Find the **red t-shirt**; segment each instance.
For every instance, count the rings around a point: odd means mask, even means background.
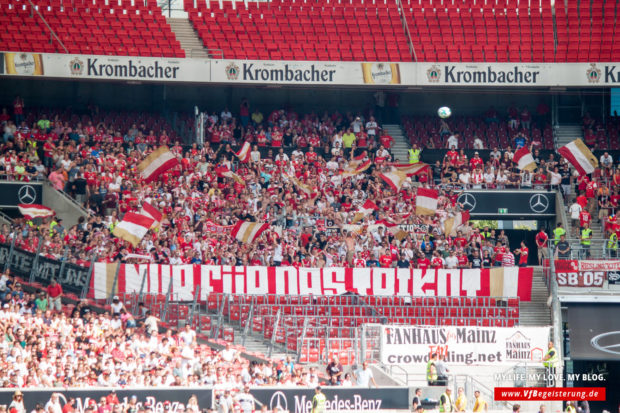
[[[423,258],[419,258],[417,261],[417,265],[419,269],[428,269],[431,264],[431,262],[428,258],[424,257]]]
[[[583,227],[586,223],[589,224],[591,223],[591,215],[585,210],[584,210],[580,212],[579,221],[580,219],[580,226]]]
[[[386,268],[387,268],[391,267],[392,261],[392,259],[391,254],[384,254],[383,256],[382,254],[379,260],[381,267]]]

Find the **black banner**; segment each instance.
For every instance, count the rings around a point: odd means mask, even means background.
[[[120,389],[116,391],[119,402],[126,405],[133,395],[137,396],[137,402],[139,406],[149,404],[155,413],[164,413],[164,402],[170,402],[170,409],[165,413],[185,413],[184,407],[193,394],[198,398],[198,404],[200,408],[210,408],[212,403],[212,388],[193,388],[157,390],[157,389]],[[26,412],[34,411],[36,404],[44,405],[50,400],[52,393],[59,393],[61,406],[65,405],[68,399],[73,396],[76,400],[75,406],[75,413],[83,413],[91,400],[97,401],[101,398],[111,394],[111,389],[100,389],[86,389],[65,390],[61,389],[37,390],[21,389]],[[14,389],[2,389],[0,393],[0,404],[10,405]]]
[[[388,409],[394,409],[403,410],[408,408],[408,388],[360,388],[324,387],[323,391],[327,399],[326,410],[373,411]],[[124,389],[115,391],[120,403],[127,404],[134,394],[137,398],[138,406],[148,403],[156,413],[164,413],[164,402],[170,402],[170,413],[183,413],[185,405],[192,395],[197,396],[200,409],[212,408],[213,396],[213,390],[209,388],[185,388],[157,390],[159,389]],[[312,401],[315,392],[314,388],[254,388],[250,391],[256,402],[255,411],[259,411],[264,404],[270,410],[277,406],[292,413],[310,413]],[[59,393],[61,406],[65,405],[70,396],[76,399],[75,409],[77,413],[83,413],[90,400],[97,400],[111,394],[111,389],[99,389],[87,389],[64,390],[60,389],[38,390],[22,389],[26,411],[32,411],[38,403],[44,405],[51,399],[52,393]],[[0,394],[0,404],[10,405],[14,389],[1,389]]]
[[[531,190],[469,190],[461,193],[457,200],[465,210],[469,211],[472,218],[493,217],[526,217],[531,219],[545,217],[555,217],[555,192]]]
[[[42,199],[42,184],[37,182],[22,183],[20,182],[0,182],[0,192],[2,196],[0,200],[0,207],[5,208],[17,208],[17,204],[43,204]]]
[[[614,284],[612,285],[620,284],[620,272],[616,271],[610,271],[607,273],[607,277],[609,284]]]
[[[377,389],[363,388],[323,387],[323,392],[327,399],[325,410],[376,411],[386,409],[409,409],[408,388],[383,388]],[[291,413],[310,413],[315,390],[311,388],[277,389],[257,388],[250,391],[259,404],[267,406],[270,411],[276,406]],[[261,406],[256,406],[258,411]]]
[[[47,285],[51,279],[55,278],[65,291],[79,295],[82,291],[83,287],[87,285],[89,268],[70,263],[66,263],[62,269],[62,262],[60,261],[40,256],[36,267],[34,281]],[[15,248],[9,264],[9,268],[16,276],[26,279],[30,276],[30,273],[35,263],[36,254],[34,253]],[[8,259],[10,252],[10,244],[0,244],[0,268],[3,268]]]

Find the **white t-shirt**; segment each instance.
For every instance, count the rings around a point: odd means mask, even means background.
[[[374,136],[376,133],[377,123],[373,121],[370,121],[366,123],[366,127],[367,133],[369,136]]]
[[[448,139],[448,148],[451,148],[458,149],[458,140],[455,135],[451,135]]]
[[[456,268],[458,265],[458,258],[455,256],[450,256],[445,259],[446,267],[449,268]]]
[[[193,342],[196,335],[195,331],[189,330],[190,331],[184,330],[179,335],[180,337],[186,345],[190,345]]]
[[[373,374],[371,369],[369,368],[368,368],[364,370],[363,369],[359,369],[356,373],[356,383],[358,386],[369,387],[370,383],[370,379],[373,378]]]
[[[582,211],[582,207],[577,203],[575,203],[570,206],[569,210],[571,217],[571,219],[575,219],[575,220],[579,219],[580,213]]]

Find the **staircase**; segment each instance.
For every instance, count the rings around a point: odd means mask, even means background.
[[[583,133],[581,125],[575,124],[561,124],[555,128],[554,132],[556,144],[556,148],[563,146],[577,138],[583,138]]]
[[[520,301],[519,324],[522,326],[547,326],[551,325],[551,308],[547,306],[547,301],[549,294],[544,278],[542,266],[534,266],[531,301],[528,302]]]
[[[176,38],[180,43],[186,54],[186,57],[190,58],[209,58],[209,55],[202,42],[188,18],[168,18],[167,21],[169,23],[172,30],[175,34]]]
[[[391,136],[394,140],[391,151],[393,157],[393,161],[397,162],[404,163],[408,162],[408,154],[407,152],[410,147],[408,140],[401,129],[400,125],[396,124],[384,124],[382,127],[385,132]]]

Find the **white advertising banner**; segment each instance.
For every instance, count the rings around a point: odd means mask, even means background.
[[[228,60],[214,60],[211,67],[211,81],[217,83],[243,83],[276,84],[358,85],[396,85],[414,82],[415,77],[412,71],[402,73],[400,68],[408,65],[403,63],[379,63],[308,61],[306,61]]]
[[[565,87],[578,86],[582,87],[603,86],[612,86],[620,84],[620,66],[612,63],[418,63],[416,83],[417,86],[494,86],[535,87],[539,86],[554,87]]]
[[[576,87],[615,86],[620,84],[620,64],[608,63],[437,63],[427,62],[419,63],[300,61],[236,60],[221,59],[169,58],[59,54],[47,54],[24,52],[0,52],[0,75],[29,76],[56,78],[173,82],[243,84],[316,85],[353,85],[422,87],[470,86],[525,87]]]
[[[521,362],[541,362],[546,351],[550,332],[550,327],[514,327],[510,328],[445,326],[441,327],[423,326],[401,326],[387,325],[381,327],[381,343],[380,352],[381,362],[390,365],[420,365],[426,363],[432,353],[444,354],[446,364],[459,365],[492,365],[513,364]]]
[[[52,78],[88,79],[169,82],[209,82],[210,78],[209,74],[211,61],[206,59],[161,58],[145,57],[107,56],[74,55],[68,54],[7,53],[2,53],[2,58],[0,62],[2,69],[0,73],[6,75],[47,77]]]

